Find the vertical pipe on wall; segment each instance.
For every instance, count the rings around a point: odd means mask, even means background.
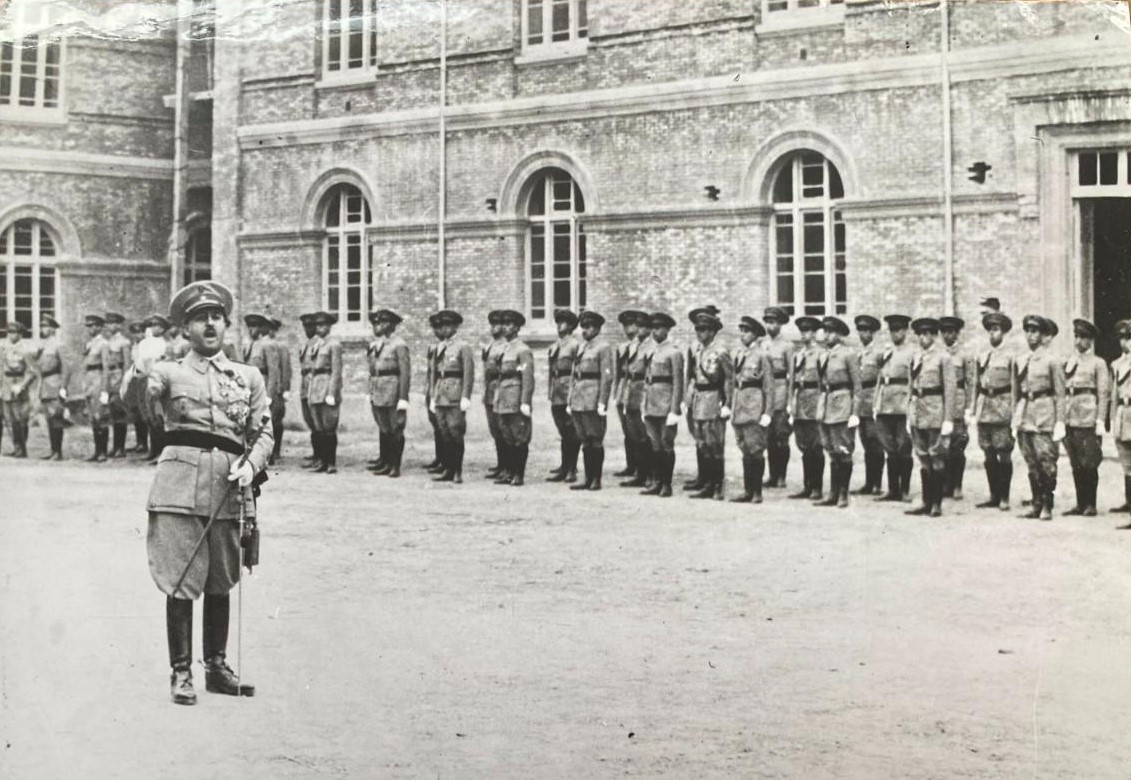
[[[191,98],[187,81],[192,13],[192,0],[178,0],[177,7],[174,100],[174,143],[172,209],[172,224],[169,238],[168,253],[171,292],[179,289],[179,274],[181,267],[181,255],[185,242],[184,212],[187,198],[186,183],[189,102]]]
[[[447,63],[447,25],[446,0],[440,0],[440,40],[438,142],[439,163],[438,180],[438,282],[438,308],[446,308],[446,250],[445,233],[446,211],[446,117]]]
[[[954,246],[953,173],[953,132],[951,118],[951,77],[949,63],[949,0],[940,0],[941,46],[940,50],[943,129],[943,178],[944,200],[944,239],[945,247],[944,270],[944,309],[947,315],[955,314]]]

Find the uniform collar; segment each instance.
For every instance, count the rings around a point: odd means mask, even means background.
[[[213,364],[220,372],[225,373],[231,369],[231,362],[222,350],[218,351],[215,355],[210,358],[204,356],[198,353],[194,350],[190,350],[185,357],[184,362],[198,372],[202,374],[206,373],[209,363]]]

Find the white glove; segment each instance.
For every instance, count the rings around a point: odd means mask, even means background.
[[[62,400],[66,401],[68,397],[68,393],[66,388],[60,388],[58,392],[58,397]]]
[[[605,404],[601,404],[599,403],[596,411],[597,415],[603,417],[607,416],[607,408]]]
[[[105,405],[109,403],[109,393],[104,391],[99,394],[99,404]]]
[[[720,410],[720,417],[725,420],[731,417],[732,413],[730,408],[724,405]]]
[[[520,404],[520,413],[524,416],[529,418],[532,414],[532,410],[530,404]]]
[[[462,396],[459,402],[459,407],[461,411],[466,412],[471,407],[471,403],[470,399]]]
[[[429,410],[435,415],[437,411],[437,407],[435,401],[431,399],[428,406]]]
[[[677,426],[681,419],[681,415],[676,413],[668,413],[666,420],[666,425],[669,427]]]
[[[1095,427],[1095,431],[1096,435],[1102,437],[1105,433],[1105,426],[1103,421],[1097,420]]]
[[[1066,437],[1066,428],[1064,422],[1058,422],[1054,424],[1054,429],[1052,439],[1055,442],[1060,442]]]
[[[850,429],[854,429],[860,426],[860,418],[854,414],[849,416],[847,423],[847,427]]]
[[[914,426],[910,417],[907,417],[905,426],[906,430],[910,435]]]
[[[681,402],[680,409],[680,414],[683,415],[687,414],[688,410],[688,406],[685,402]]]
[[[284,401],[289,401],[291,396],[291,395],[290,391],[284,391],[282,394]]]
[[[239,486],[242,488],[248,487],[251,483],[255,475],[254,469],[250,463],[246,462],[240,463],[240,460],[233,463],[228,476],[228,481],[238,481]]]
[[[325,405],[332,407],[336,406],[336,399],[332,396],[327,396],[325,400]]]
[[[788,418],[788,422],[790,426],[793,426],[794,422],[794,415],[789,413]]]
[[[772,417],[767,414],[763,414],[759,419],[759,425],[764,428],[768,428],[772,422]]]
[[[976,422],[974,412],[971,410],[967,410],[964,415],[964,419],[968,426],[973,426]]]
[[[952,420],[945,420],[942,424],[940,432],[942,436],[948,436],[952,435],[954,429],[954,425]]]

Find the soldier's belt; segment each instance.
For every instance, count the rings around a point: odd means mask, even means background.
[[[1096,388],[1090,387],[1069,387],[1065,389],[1069,396],[1086,395],[1097,395],[1097,391]]]
[[[796,383],[797,389],[806,390],[819,389],[819,382],[815,381],[803,381]]]
[[[498,369],[486,369],[484,375],[485,381],[491,381],[497,379],[499,375]]]
[[[1006,386],[994,387],[986,387],[984,386],[980,387],[980,392],[987,397],[994,397],[1005,394],[1011,390],[1011,385],[1004,385]]]
[[[332,370],[329,368],[318,368],[314,369],[310,369],[310,373],[316,375],[323,375],[332,373]]]
[[[3,374],[7,377],[18,377],[23,376],[27,369],[21,370],[10,370],[6,369]]]
[[[455,370],[446,370],[438,373],[437,378],[445,379],[454,378],[463,379],[463,372]]]
[[[392,369],[378,369],[376,373],[376,377],[399,376],[400,374],[399,368],[394,368]]]
[[[875,388],[877,384],[877,380],[873,379],[874,380],[866,380],[861,383],[861,389],[870,389]]]
[[[722,387],[715,383],[698,383],[698,381],[695,385],[695,391],[721,391]]]
[[[578,380],[599,380],[601,376],[600,372],[575,372],[573,376]]]
[[[966,390],[966,383],[965,379],[956,381],[956,388],[960,390]]]
[[[165,431],[165,446],[179,446],[205,450],[218,449],[238,456],[243,454],[244,450],[242,445],[226,437],[200,431],[182,430]]]
[[[103,364],[99,363],[100,364],[89,364],[84,366],[85,370],[90,371],[99,371],[103,370]]]
[[[1117,400],[1117,405],[1122,406],[1131,406],[1131,398],[1121,398]]]
[[[44,378],[60,374],[62,369],[56,368],[51,370],[43,371],[40,374],[41,378]]]
[[[759,379],[747,379],[741,381],[738,385],[738,389],[745,389],[756,388],[761,387],[762,381]]]
[[[301,368],[301,374],[302,376],[306,376],[310,374],[311,373],[311,369],[307,368],[303,368],[302,370]]]
[[[839,391],[849,389],[852,385],[848,382],[839,382],[837,383],[829,383],[824,385],[823,389],[826,393]]]
[[[645,376],[644,372],[637,372],[633,373],[630,373],[627,378],[631,381],[639,381],[644,380]]]
[[[784,370],[773,371],[772,378],[776,380],[787,379],[788,375],[788,372]]]
[[[653,376],[645,378],[645,383],[650,385],[653,384],[672,384],[674,379],[670,376]]]
[[[522,372],[518,370],[505,370],[500,372],[499,377],[501,379],[510,379],[521,378]]]
[[[923,388],[912,388],[911,392],[913,396],[918,398],[930,396],[937,396],[943,394],[943,388],[941,387]]]
[[[1049,389],[1021,393],[1022,395],[1027,401],[1031,401],[1051,396],[1053,395],[1053,391]]]
[[[883,377],[881,381],[883,385],[905,385],[909,383],[909,380],[905,377]]]
[[[107,366],[111,370],[122,369],[124,364],[121,362],[112,362]]]

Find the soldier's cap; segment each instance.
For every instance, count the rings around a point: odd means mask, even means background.
[[[578,315],[569,309],[559,308],[554,311],[554,319],[555,323],[566,323],[572,328],[576,328],[579,323]]]
[[[1055,321],[1048,318],[1042,317],[1047,324],[1048,331],[1047,335],[1052,337],[1056,337],[1059,333],[1059,329]]]
[[[756,337],[761,337],[766,335],[766,331],[763,325],[759,321],[752,317],[748,316],[741,316],[738,327],[741,329],[752,331]]]
[[[705,328],[711,329],[715,331],[721,330],[723,325],[720,319],[713,314],[704,311],[699,313],[695,320],[695,329],[698,330]]]
[[[692,323],[695,323],[699,315],[705,313],[717,317],[722,311],[713,305],[708,305],[703,307],[699,307],[691,310],[688,315],[689,319]]]
[[[13,320],[8,322],[7,327],[7,333],[15,332],[24,335],[28,335],[28,328],[23,323]]]
[[[315,318],[315,313],[304,313],[299,315],[300,322],[304,324],[313,322]]]
[[[144,323],[147,327],[156,326],[166,329],[170,328],[170,323],[168,319],[160,314],[155,313],[148,316],[144,321]]]
[[[795,325],[799,331],[816,331],[822,327],[821,321],[814,317],[808,316],[803,316],[795,319]]]
[[[526,322],[525,316],[519,311],[510,309],[500,310],[500,322],[506,324],[514,324],[520,327],[524,326]]]
[[[889,330],[905,330],[909,327],[912,318],[906,315],[900,314],[888,314],[883,317],[884,322],[887,323]]]
[[[105,320],[100,315],[94,314],[89,314],[84,317],[84,324],[87,326],[95,326],[100,327],[105,324]]]
[[[594,311],[584,311],[579,318],[579,324],[582,328],[593,327],[602,327],[605,323],[605,317]]]
[[[783,307],[772,306],[765,309],[763,317],[764,321],[769,322],[777,322],[783,324],[789,323],[790,315]]]
[[[147,325],[144,321],[135,321],[130,323],[128,327],[128,331],[133,334],[140,333],[144,331]]]
[[[502,310],[491,310],[487,315],[487,320],[490,325],[496,325],[501,323],[502,321],[500,317]]]
[[[940,323],[938,319],[930,317],[921,317],[911,321],[911,329],[917,334],[925,332],[929,332],[938,333],[940,327]]]
[[[282,321],[277,318],[270,318],[268,321],[270,329],[274,331],[281,329],[283,324]]]
[[[939,323],[940,329],[951,330],[957,331],[963,329],[965,325],[964,321],[961,318],[950,316],[939,317]]]
[[[117,312],[107,312],[104,318],[106,323],[125,323],[125,316]]]
[[[854,318],[854,324],[857,330],[879,331],[881,325],[880,321],[871,315],[859,315]]]
[[[1115,335],[1119,338],[1131,338],[1131,320],[1125,319],[1115,323],[1114,329]]]
[[[848,336],[850,332],[849,326],[842,320],[834,316],[825,316],[822,321],[822,325],[825,330],[834,332],[842,336]]]
[[[1091,322],[1087,320],[1078,318],[1073,320],[1074,335],[1077,337],[1082,337],[1091,339],[1095,339],[1098,334],[1098,328]]]
[[[645,312],[637,310],[624,310],[618,316],[618,322],[623,325],[633,324],[640,325],[648,325],[649,315]]]
[[[326,311],[319,311],[314,314],[313,322],[318,325],[326,324],[333,325],[337,323],[338,319],[337,315]]]
[[[174,294],[170,304],[170,318],[174,324],[180,325],[184,324],[191,314],[199,309],[211,307],[221,309],[225,317],[229,317],[233,304],[233,296],[231,290],[224,285],[210,280],[194,282],[182,288]]]
[[[388,322],[398,326],[404,319],[392,310],[383,308],[370,313],[369,318],[370,323]]]
[[[41,316],[40,321],[41,325],[45,325],[54,328],[60,328],[58,321],[50,315],[45,314]]]
[[[651,327],[659,327],[671,329],[677,326],[676,320],[668,314],[663,312],[656,312],[651,315],[649,319],[649,323]]]
[[[988,330],[994,326],[998,326],[1002,329],[1003,333],[1009,332],[1012,327],[1012,320],[1006,315],[998,311],[991,311],[983,316],[982,321],[984,329]]]
[[[463,320],[462,315],[453,310],[447,309],[436,312],[435,316],[437,324],[442,325],[449,325],[458,326],[462,324]]]
[[[256,313],[249,313],[243,317],[245,324],[249,327],[267,327],[269,324],[269,320],[263,315]]]
[[[999,299],[995,297],[982,297],[980,301],[980,305],[985,308],[995,312],[999,312],[1001,305]]]

